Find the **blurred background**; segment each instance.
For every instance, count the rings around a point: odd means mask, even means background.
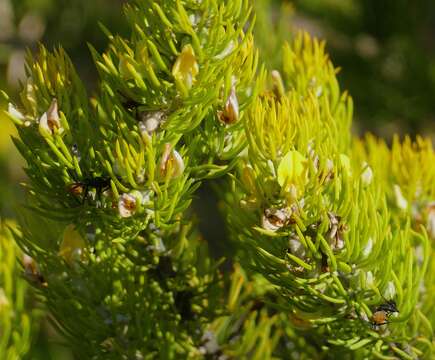
[[[264,59],[270,64],[269,68],[278,67],[280,62],[280,45],[283,40],[289,40],[297,30],[303,29],[327,41],[327,48],[334,64],[340,68],[339,79],[342,89],[347,89],[353,97],[355,105],[354,133],[359,136],[369,131],[390,140],[394,133],[417,135],[435,136],[435,0],[297,0],[291,1],[255,0],[257,15],[256,40]],[[102,22],[114,33],[128,34],[121,12],[123,0],[0,0],[0,88],[16,99],[20,81],[25,80],[24,63],[26,48],[34,52],[39,41],[51,48],[60,44],[67,50],[82,77],[91,91],[96,85],[95,71],[87,45],[91,42],[97,50],[103,50],[108,42],[97,23]],[[0,218],[14,218],[15,208],[22,197],[19,183],[23,180],[22,163],[9,137],[15,132],[12,125],[0,112]],[[42,327],[29,359],[66,359],[71,358],[47,322]],[[0,109],[5,109],[8,105],[0,102]],[[270,37],[272,31],[276,36]]]

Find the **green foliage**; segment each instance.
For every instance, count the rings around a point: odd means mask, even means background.
[[[65,336],[78,359],[273,358],[428,358],[432,355],[434,314],[429,291],[434,288],[431,238],[435,224],[433,206],[432,144],[418,139],[418,145],[394,143],[392,150],[372,138],[362,142],[351,138],[352,99],[339,88],[335,70],[324,50],[324,44],[303,33],[287,44],[269,76],[261,65],[252,34],[254,18],[247,0],[155,1],[135,0],[124,7],[131,34],[127,39],[104,28],[110,44],[103,54],[91,48],[100,79],[98,91],[89,97],[69,58],[61,48],[51,53],[41,46],[38,56],[27,56],[27,82],[22,88],[20,105],[10,104],[8,114],[19,130],[15,143],[27,163],[27,201],[20,213],[21,230],[14,233],[19,246],[35,260],[29,279],[52,313],[55,324]],[[200,182],[215,178],[235,253],[231,254],[232,272],[225,274],[223,264],[211,258],[190,205]]]
[[[30,310],[31,306],[27,282],[21,277],[22,273],[15,259],[21,255],[21,253],[14,243],[8,226],[15,226],[13,223],[7,223],[2,221],[0,229],[0,358],[10,360],[21,358],[29,351],[32,338],[32,332],[35,328],[35,312]]]

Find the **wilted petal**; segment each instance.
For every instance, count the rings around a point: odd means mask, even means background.
[[[164,122],[165,118],[165,113],[162,111],[154,111],[150,112],[143,112],[141,115],[141,120],[139,123],[139,129],[141,133],[141,134],[146,133],[148,135],[152,135],[152,133],[156,132],[163,122]]]
[[[263,214],[262,219],[262,227],[267,230],[276,231],[285,226],[290,222],[291,215],[292,213],[290,208],[284,208],[280,209],[273,208],[269,209],[266,209]]]
[[[118,204],[118,208],[120,216],[124,218],[131,217],[136,211],[138,206],[136,197],[131,194],[122,194],[119,200]]]
[[[306,253],[305,247],[303,245],[300,240],[297,236],[294,236],[289,238],[289,249],[290,253],[298,257],[303,259],[305,257]]]

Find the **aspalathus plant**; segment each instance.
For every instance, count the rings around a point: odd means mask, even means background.
[[[335,69],[325,53],[324,44],[303,33],[282,48],[281,68],[266,73],[255,48],[252,32],[255,18],[248,0],[158,1],[130,1],[124,9],[131,30],[128,39],[103,28],[110,43],[103,54],[91,49],[100,80],[96,93],[90,96],[63,49],[50,52],[41,46],[38,55],[27,57],[27,82],[23,85],[19,103],[10,102],[8,114],[17,126],[18,136],[14,141],[27,163],[27,200],[20,214],[20,230],[15,232],[16,241],[35,264],[31,283],[44,298],[57,326],[79,359],[111,359],[248,358],[252,359],[373,358],[429,358],[433,350],[434,309],[429,297],[434,285],[432,271],[434,176],[428,168],[434,152],[430,142],[395,144],[391,150],[375,140],[357,141],[351,137],[352,102],[348,94],[340,92]],[[207,234],[200,234],[191,202],[201,182],[220,178],[216,187],[231,237],[228,247],[237,249],[230,257],[232,272],[225,272],[208,252]],[[413,169],[417,158],[421,168]]]

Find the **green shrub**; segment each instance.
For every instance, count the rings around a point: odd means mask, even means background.
[[[27,56],[28,80],[21,91],[21,103],[9,106],[9,116],[16,123],[19,135],[14,141],[27,163],[27,199],[20,216],[21,233],[16,233],[16,240],[36,262],[41,276],[33,284],[44,295],[47,306],[78,358],[130,359],[227,358],[430,358],[433,349],[432,328],[435,319],[431,298],[433,261],[434,195],[433,148],[429,141],[395,143],[391,150],[373,137],[362,141],[352,138],[350,131],[353,110],[350,96],[340,91],[335,70],[324,51],[324,44],[302,33],[283,47],[279,69],[267,73],[254,45],[252,30],[255,18],[247,1],[136,1],[124,7],[131,34],[128,39],[104,29],[110,44],[103,54],[91,49],[100,78],[98,92],[90,97],[62,48],[49,53],[43,46],[36,57]],[[201,235],[191,203],[201,182],[213,182],[229,230],[228,255],[232,271],[208,254],[207,233]]]

